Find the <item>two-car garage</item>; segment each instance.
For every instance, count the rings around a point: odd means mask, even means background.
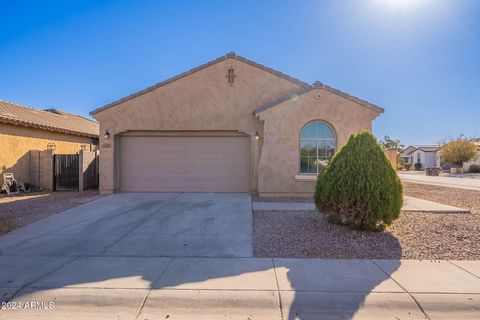
[[[124,192],[250,192],[250,136],[189,136],[181,135],[177,136],[146,134],[141,135],[125,135],[120,137],[119,160],[119,189]]]

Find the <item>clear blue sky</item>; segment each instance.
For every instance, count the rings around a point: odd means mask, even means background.
[[[407,144],[435,143],[444,138],[461,134],[480,135],[480,0],[399,0],[265,1],[2,1],[0,9],[0,99],[7,100],[40,108],[54,107],[84,115],[98,107],[231,51],[284,72],[310,83],[318,80],[387,109],[374,123],[374,133],[379,137],[388,134]]]

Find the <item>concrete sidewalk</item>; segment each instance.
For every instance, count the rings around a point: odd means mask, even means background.
[[[308,259],[232,258],[105,257],[36,257],[0,256],[0,295],[5,301],[13,296],[8,307],[0,311],[1,319],[114,319],[357,319],[480,319],[480,261],[353,260]],[[38,303],[32,308],[24,309],[25,301]],[[19,310],[11,306],[22,306]],[[51,301],[54,308],[48,307]]]
[[[469,210],[447,205],[425,200],[407,196],[404,196],[404,204],[401,211],[413,211],[422,212],[443,213],[469,213]]]
[[[469,210],[464,209],[446,205],[430,201],[407,196],[404,196],[404,204],[401,211],[431,212],[434,213],[468,213]],[[253,210],[258,211],[304,211],[315,210],[315,207],[314,203],[298,203],[276,202],[253,202]]]
[[[253,210],[256,211],[278,211],[276,210],[283,211],[305,211],[316,210],[313,202],[307,203],[282,202],[253,202]]]
[[[399,172],[398,174],[403,182],[410,182],[414,183],[423,184],[446,187],[457,188],[468,190],[480,190],[480,179],[457,178],[453,177],[430,176],[410,174],[403,173]]]

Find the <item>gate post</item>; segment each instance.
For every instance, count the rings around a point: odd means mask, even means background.
[[[79,176],[78,183],[78,191],[83,193],[84,189],[84,150],[80,150],[79,153],[79,162],[78,171],[79,169],[78,178]]]
[[[90,151],[80,150],[79,153],[79,175],[78,173],[79,181],[78,190],[81,192],[87,189],[96,188],[98,185],[97,181],[98,177],[98,151]]]
[[[54,151],[52,150],[39,151],[39,186],[42,190],[53,191],[54,187]]]

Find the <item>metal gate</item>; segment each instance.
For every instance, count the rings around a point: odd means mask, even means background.
[[[79,154],[70,155],[56,154],[54,157],[54,191],[67,191],[72,190],[78,191],[79,185]]]

